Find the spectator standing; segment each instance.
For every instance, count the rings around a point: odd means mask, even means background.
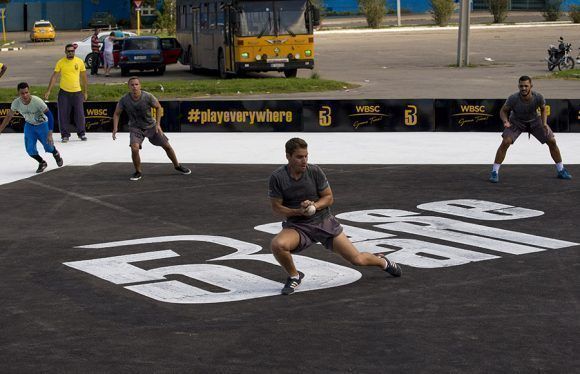
[[[103,48],[104,54],[104,61],[105,75],[107,78],[110,74],[110,70],[114,65],[113,48],[114,50],[115,33],[111,32],[109,36],[104,39],[104,44]]]
[[[92,52],[91,69],[91,75],[95,75],[94,76],[98,75],[98,70],[100,63],[100,45],[98,36],[99,32],[99,29],[95,29],[93,34],[91,38],[91,48]]]
[[[48,87],[44,97],[45,101],[49,99],[50,93],[57,80],[57,76],[61,74],[60,85],[57,102],[58,106],[58,117],[62,142],[65,143],[69,141],[70,133],[67,128],[70,124],[71,110],[74,115],[74,121],[79,139],[86,142],[85,127],[84,102],[88,99],[88,84],[85,65],[84,61],[75,56],[75,47],[71,44],[65,45],[65,52],[66,56],[62,58],[57,62]]]

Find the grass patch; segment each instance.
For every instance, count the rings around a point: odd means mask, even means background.
[[[142,81],[142,88],[160,99],[185,99],[215,95],[225,96],[270,94],[331,91],[356,88],[358,85],[337,81],[320,79],[294,78],[290,79],[284,78],[260,78],[256,79],[246,78],[247,79],[207,80],[157,81]],[[89,101],[116,101],[128,91],[127,84],[89,84]],[[0,102],[12,102],[17,95],[16,87],[12,88],[0,88]],[[43,98],[46,91],[46,86],[30,86],[30,93]],[[49,101],[56,101],[59,88],[54,86]]]
[[[580,80],[580,69],[573,69],[571,70],[561,71],[557,71],[552,73],[552,78],[559,79],[576,80]]]

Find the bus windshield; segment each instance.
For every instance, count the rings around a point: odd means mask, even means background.
[[[299,34],[306,34],[307,32],[304,15],[306,7],[306,0],[290,0],[288,1],[244,1],[239,3],[240,19],[240,26],[239,30],[240,36],[255,36],[288,34],[292,35]]]

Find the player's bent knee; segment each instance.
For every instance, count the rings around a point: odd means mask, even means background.
[[[289,252],[293,249],[287,241],[278,239],[273,239],[271,243],[271,248],[272,252]]]

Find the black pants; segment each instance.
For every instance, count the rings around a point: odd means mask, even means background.
[[[92,52],[92,56],[91,75],[95,75],[98,73],[98,69],[100,64],[100,54],[97,52]]]

